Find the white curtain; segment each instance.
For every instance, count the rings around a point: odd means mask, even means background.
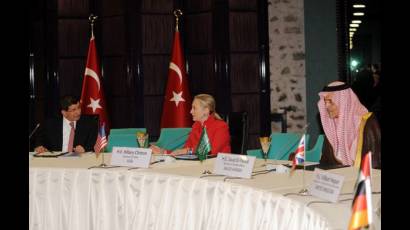
[[[282,229],[313,230],[328,229],[328,224],[322,216],[311,209],[298,202],[278,194],[227,182],[165,174],[122,170],[41,168],[30,168],[29,175],[29,230],[36,230],[133,230],[138,229],[167,230],[202,229],[217,230]]]

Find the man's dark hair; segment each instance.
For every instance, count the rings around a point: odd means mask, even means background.
[[[61,97],[60,103],[61,109],[67,111],[69,107],[70,106],[74,104],[77,104],[79,101],[80,100],[76,97],[72,95],[64,95],[66,96]]]

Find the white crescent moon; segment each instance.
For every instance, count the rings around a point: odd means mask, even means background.
[[[180,69],[177,65],[172,62],[170,62],[169,68],[175,71],[177,74],[180,80],[180,84],[182,84],[182,74]]]
[[[86,68],[85,72],[85,76],[89,76],[95,80],[98,86],[98,91],[100,91],[100,83],[99,78],[96,72],[95,73],[92,69]]]

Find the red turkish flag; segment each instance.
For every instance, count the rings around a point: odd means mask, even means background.
[[[109,124],[106,110],[106,106],[105,99],[103,91],[103,86],[101,80],[101,75],[97,55],[94,36],[92,35],[89,46],[87,61],[83,82],[82,88],[81,99],[80,101],[83,114],[94,115],[99,114],[99,120],[100,126],[105,123],[105,129],[108,134],[109,128]]]
[[[188,78],[186,74],[185,65],[182,49],[181,48],[179,31],[175,31],[174,40],[172,52],[171,61],[169,67],[168,75],[168,79],[166,91],[164,98],[162,115],[161,122],[161,128],[191,127],[192,123],[192,116],[190,112],[192,101],[188,86]]]

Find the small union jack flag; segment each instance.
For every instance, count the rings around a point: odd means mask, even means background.
[[[303,163],[305,160],[305,135],[303,135],[299,143],[299,145],[296,151],[294,161],[293,159],[293,164],[299,165]]]
[[[301,165],[305,160],[305,134],[304,134],[301,139],[299,143],[298,147],[295,153],[295,156],[292,162],[292,172],[294,171],[297,165]]]

